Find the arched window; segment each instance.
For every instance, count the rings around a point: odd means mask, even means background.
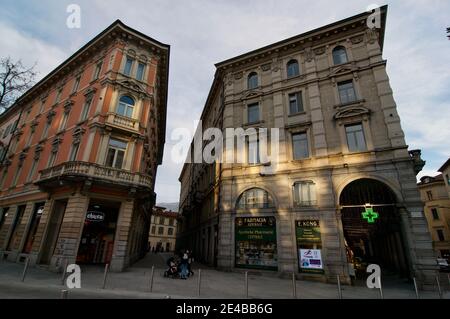
[[[239,209],[262,208],[270,208],[274,207],[273,199],[270,194],[266,191],[262,189],[258,188],[252,188],[242,193],[238,200],[237,207]]]
[[[343,64],[343,63],[347,63],[348,61],[346,50],[343,46],[337,46],[337,47],[333,49],[333,61],[334,65]]]
[[[288,62],[286,67],[287,69],[287,77],[290,78],[296,76],[298,76],[300,73],[299,69],[299,65],[297,61],[298,60],[293,59]]]
[[[128,117],[132,117],[135,103],[133,99],[134,98],[132,98],[128,96],[122,96],[119,101],[119,103],[117,109],[117,113],[124,116]]]
[[[293,190],[294,206],[298,207],[313,206],[317,204],[316,196],[315,185],[312,181],[302,181],[300,182],[296,182],[293,186]]]
[[[248,89],[254,89],[258,87],[258,76],[256,72],[251,72],[248,76]]]

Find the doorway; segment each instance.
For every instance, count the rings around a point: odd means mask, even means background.
[[[51,215],[48,223],[47,230],[43,243],[40,260],[39,263],[45,265],[49,265],[55,249],[56,244],[60,231],[62,222],[65,212],[67,204],[67,200],[55,200],[54,203]]]
[[[364,279],[368,276],[366,269],[369,264],[378,264],[384,276],[403,278],[409,277],[409,269],[403,237],[401,218],[396,207],[397,200],[395,195],[391,189],[383,183],[372,179],[359,179],[346,186],[340,197],[340,202],[347,260],[349,264],[350,273],[354,275],[355,279]]]
[[[112,202],[108,201],[91,199],[86,215],[81,239],[76,260],[78,264],[106,264],[111,262],[113,250],[115,233],[116,231],[118,216],[120,208],[120,202]]]

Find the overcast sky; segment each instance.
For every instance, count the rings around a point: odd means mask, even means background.
[[[214,75],[214,63],[362,12],[375,1],[352,0],[342,1],[260,0],[256,1],[170,1],[166,0],[126,1],[102,1],[98,0],[82,1],[49,1],[2,0],[0,16],[0,57],[9,55],[30,65],[36,62],[40,77],[44,76],[116,19],[120,19],[128,25],[160,41],[171,45],[168,110],[167,141],[163,163],[158,170],[156,188],[158,202],[176,202],[179,197],[179,174],[182,166],[171,162],[170,154],[173,143],[170,139],[171,131],[177,127],[192,127],[194,120],[199,118]],[[434,175],[450,154],[450,43],[445,34],[446,27],[450,27],[450,0],[404,0],[400,1],[386,1],[389,5],[384,53],[384,58],[388,60],[388,71],[409,149],[422,149],[422,154],[427,163],[422,174]],[[81,29],[70,29],[66,27],[66,7],[71,3],[80,4],[81,11]]]

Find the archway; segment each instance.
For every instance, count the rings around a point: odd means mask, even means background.
[[[368,264],[380,264],[383,276],[400,277],[409,277],[409,272],[404,241],[402,234],[401,219],[396,207],[397,200],[395,194],[388,186],[381,182],[373,179],[363,178],[350,183],[345,187],[340,195],[339,202],[341,210],[343,229],[347,256],[347,260],[353,268],[354,274],[357,279],[363,279],[367,276],[366,269]]]

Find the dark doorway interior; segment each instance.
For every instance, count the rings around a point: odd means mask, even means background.
[[[83,231],[79,247],[77,258],[77,263],[82,264],[103,264],[110,263],[112,258],[113,248],[118,216],[120,207],[120,202],[114,202],[91,199],[89,207],[85,219]]]
[[[40,202],[42,203],[36,203],[34,206],[31,218],[31,220],[30,224],[26,238],[25,244],[23,249],[23,253],[27,253],[27,254],[31,253],[33,245],[37,231],[44,208],[45,202]]]
[[[366,268],[368,264],[376,264],[380,265],[383,276],[392,276],[409,277],[408,263],[405,254],[405,247],[402,234],[401,221],[396,206],[396,196],[389,187],[379,181],[368,179],[360,179],[349,184],[342,193],[340,199],[340,204],[342,207],[342,219],[348,263],[353,266],[356,278],[363,279],[367,277]],[[369,223],[368,219],[363,218],[362,213],[366,211],[364,205],[370,203],[373,207],[373,211],[378,213],[378,218],[374,219],[373,223]]]
[[[43,243],[42,251],[39,263],[45,265],[49,265],[54,251],[61,227],[62,222],[65,212],[67,204],[67,200],[56,200],[54,203],[48,224],[47,229]]]

